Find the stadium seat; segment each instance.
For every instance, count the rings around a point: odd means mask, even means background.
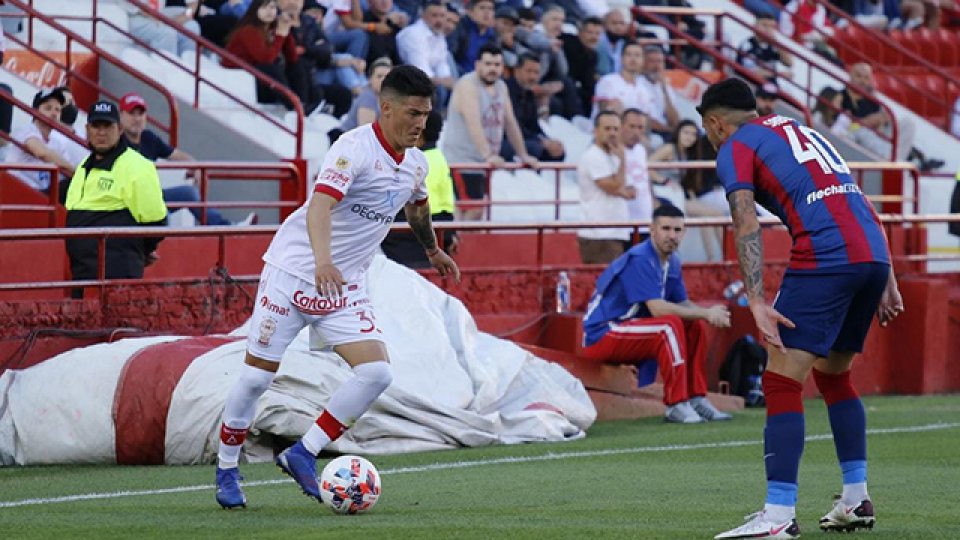
[[[937,39],[936,49],[939,54],[940,65],[944,67],[952,67],[957,65],[960,60],[960,42],[956,32],[943,28],[941,28],[936,31],[936,41]]]
[[[949,98],[945,79],[940,74],[932,73],[925,77],[926,88],[931,93],[928,99],[926,116],[931,119],[944,117],[948,115],[949,111],[952,107],[952,102],[948,102]]]

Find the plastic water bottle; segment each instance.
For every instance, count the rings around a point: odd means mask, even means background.
[[[556,313],[565,313],[570,311],[570,281],[567,272],[561,271],[558,277],[556,287]]]
[[[724,296],[728,301],[733,302],[742,307],[746,307],[748,304],[748,299],[746,294],[744,291],[744,283],[740,280],[736,280],[728,285],[723,292]]]

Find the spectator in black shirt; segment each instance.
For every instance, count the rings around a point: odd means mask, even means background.
[[[539,78],[540,68],[540,60],[538,56],[529,53],[521,55],[512,77],[506,81],[516,119],[521,130],[525,145],[529,154],[542,161],[562,161],[565,155],[563,144],[558,140],[548,138],[539,125],[537,99],[533,91]],[[507,161],[513,161],[515,152],[506,137],[501,147],[501,156]]]
[[[777,20],[770,14],[761,14],[756,17],[756,24],[757,34],[743,42],[738,49],[737,63],[750,70],[759,78],[768,80],[776,84],[777,76],[791,77],[791,71],[789,67],[793,65],[793,57],[785,48],[779,47],[773,37],[778,29]],[[778,62],[789,68],[777,70]]]
[[[914,146],[915,126],[911,119],[904,117],[894,118],[884,109],[880,105],[876,95],[876,85],[871,65],[864,63],[857,63],[850,67],[850,80],[856,88],[864,90],[864,95],[849,86],[843,89],[842,109],[850,114],[861,127],[853,132],[856,142],[878,154],[882,158],[889,159],[891,152],[890,141],[879,136],[879,132],[889,137],[892,133],[892,123],[897,121],[898,137],[894,158],[898,160],[915,160],[922,171],[934,170],[944,165],[943,160],[926,158],[923,153]]]
[[[296,45],[304,50],[296,62],[303,64],[301,69],[307,73],[318,98],[324,102],[323,112],[339,118],[350,109],[353,97],[351,90],[337,82],[332,76],[330,82],[318,82],[316,75],[319,70],[332,69],[336,68],[338,63],[348,65],[353,59],[336,60],[333,54],[334,48],[324,34],[319,22],[323,19],[324,9],[314,0],[306,0],[299,15],[300,23],[291,29]]]
[[[396,41],[396,36],[409,22],[409,17],[405,12],[394,10],[393,0],[369,0],[367,3],[368,7],[363,14],[363,23],[375,23],[376,29],[369,37],[369,46],[366,61],[369,65],[378,59],[384,57],[390,58],[394,65],[401,65],[402,61],[399,56]]]
[[[172,147],[151,130],[146,128],[147,104],[143,97],[132,91],[121,98],[119,106],[119,114],[120,126],[127,145],[149,160],[167,159],[173,161],[195,161],[191,155],[181,150]],[[162,189],[165,203],[176,202],[199,202],[201,198],[198,188],[191,183]],[[213,208],[206,208],[206,225],[230,225],[234,224]],[[191,207],[187,208],[199,223],[204,223],[203,208]],[[236,223],[238,225],[247,225],[257,223],[257,214],[252,212],[244,220]],[[178,209],[167,209],[172,213]],[[192,177],[192,170],[187,176]]]
[[[581,101],[582,111],[590,111],[592,108],[594,89],[598,78],[597,71],[598,54],[597,49],[603,29],[603,23],[599,18],[589,17],[580,22],[578,34],[574,35],[565,33],[561,35],[563,50],[568,62],[570,78],[574,81],[577,93]]]

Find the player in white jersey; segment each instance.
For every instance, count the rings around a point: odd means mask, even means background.
[[[421,70],[412,66],[398,66],[383,81],[380,95],[381,119],[344,134],[327,153],[309,200],[282,224],[264,256],[265,263],[247,341],[247,353],[243,371],[228,394],[224,410],[217,470],[217,502],[226,509],[246,505],[246,499],[239,485],[238,457],[256,410],[256,402],[270,384],[286,347],[307,324],[351,366],[355,374],[338,388],[303,438],[278,456],[276,462],[284,472],[294,478],[306,494],[320,501],[315,456],[353,424],[393,380],[390,365],[365,286],[365,272],[399,210],[403,208],[412,230],[425,249],[431,264],[443,275],[452,275],[459,280],[459,268],[436,244],[425,185],[427,161],[416,145],[432,107],[433,84]]]

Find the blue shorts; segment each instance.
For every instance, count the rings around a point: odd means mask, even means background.
[[[779,331],[783,344],[787,347],[806,351],[825,358],[831,350],[838,352],[862,352],[863,344],[877,310],[888,280],[890,268],[887,263],[862,263],[820,269],[804,270],[787,270],[773,306],[797,326],[793,330],[779,324]]]

